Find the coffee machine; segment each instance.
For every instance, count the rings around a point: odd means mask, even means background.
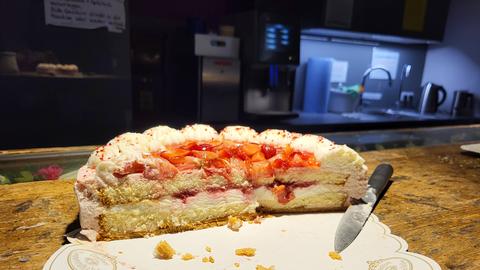
[[[285,118],[299,116],[292,111],[292,102],[294,86],[295,71],[299,61],[300,33],[300,20],[298,16],[257,10],[253,10],[245,13],[239,14],[235,17],[235,29],[241,41],[241,87],[242,91],[241,108],[243,118],[250,119],[267,118]]]

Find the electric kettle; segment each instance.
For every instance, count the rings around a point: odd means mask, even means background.
[[[420,101],[418,106],[418,110],[421,114],[430,113],[436,113],[439,106],[445,102],[447,95],[446,91],[442,86],[436,85],[430,82],[429,82],[423,86]],[[439,93],[442,93],[441,99],[439,101]]]
[[[467,91],[455,91],[454,94],[451,112],[452,116],[473,116],[474,114],[474,94]]]

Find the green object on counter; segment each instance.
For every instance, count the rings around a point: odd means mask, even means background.
[[[345,93],[347,93],[351,95],[357,95],[361,93],[362,89],[361,85],[357,84],[356,85],[346,86],[342,86],[339,90]]]
[[[22,182],[29,182],[34,180],[34,178],[33,174],[29,171],[20,171],[20,177],[16,177],[15,176],[14,181],[19,183]]]
[[[8,178],[2,175],[0,175],[0,185],[6,184],[10,184],[11,182]]]

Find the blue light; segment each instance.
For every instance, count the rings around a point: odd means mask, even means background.
[[[277,37],[276,34],[268,33],[267,32],[266,37],[269,38],[275,39]]]
[[[266,48],[270,50],[276,50],[277,49],[276,45],[272,44],[267,44]]]
[[[285,26],[281,24],[275,24],[275,28],[280,29],[285,29]]]
[[[277,30],[273,27],[268,27],[267,26],[266,31],[270,33],[275,33],[276,31]]]
[[[275,44],[276,42],[276,40],[274,39],[267,39],[264,41],[268,44]]]
[[[282,34],[288,34],[289,33],[289,29],[285,29],[287,28],[281,30]]]
[[[282,45],[287,46],[289,45],[289,41],[282,40],[281,43]]]
[[[288,40],[289,39],[289,35],[283,35],[281,36],[282,40]]]

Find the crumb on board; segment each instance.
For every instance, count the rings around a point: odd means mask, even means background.
[[[238,256],[245,256],[250,257],[255,256],[256,249],[252,248],[240,248],[235,250],[235,254]]]
[[[212,250],[210,246],[206,246],[205,249],[207,252],[211,252]]]
[[[261,224],[262,220],[262,216],[259,215],[254,218],[256,219],[250,220],[247,222],[250,224]]]
[[[215,261],[213,257],[211,256],[207,257],[203,257],[202,259],[202,262],[207,263],[214,263]]]
[[[260,265],[256,265],[256,270],[275,270],[275,267],[273,265],[269,267],[267,267]]]
[[[237,268],[241,267],[240,266],[240,263],[236,262],[235,264],[234,262],[234,266]]]
[[[232,216],[229,216],[228,218],[228,222],[227,227],[233,231],[237,231],[237,233],[242,226],[243,224],[243,222],[240,218]]]
[[[330,251],[328,255],[329,255],[331,259],[336,260],[342,260],[342,259],[341,255],[337,252],[333,251]]]
[[[182,255],[181,259],[186,261],[194,259],[194,256],[190,253],[186,253]]]
[[[173,255],[175,254],[175,250],[165,241],[160,241],[156,246],[154,252],[155,257],[162,259],[172,259]]]

